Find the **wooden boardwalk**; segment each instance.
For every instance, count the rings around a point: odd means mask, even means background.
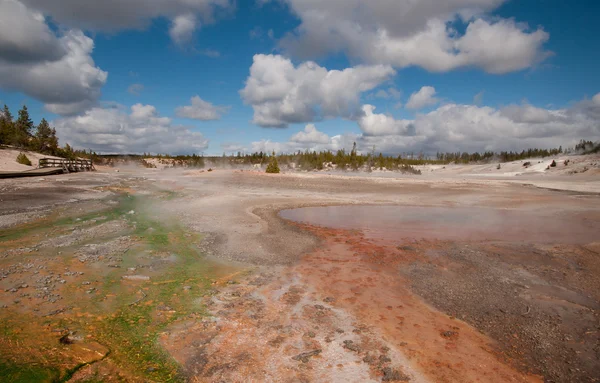
[[[86,171],[91,171],[95,170],[92,160],[86,160],[78,159],[74,160],[51,158],[41,158],[39,162],[38,168],[62,168],[65,173],[73,172]]]
[[[0,179],[5,178],[32,177],[53,175],[73,172],[90,171],[96,170],[91,160],[73,160],[50,158],[43,158],[39,160],[38,168],[25,171],[18,171],[0,172]]]

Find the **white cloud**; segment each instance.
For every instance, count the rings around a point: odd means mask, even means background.
[[[338,0],[326,1],[304,0],[284,0],[301,20],[300,26],[281,40],[281,46],[298,57],[309,58],[326,54],[342,52],[367,63],[388,64],[400,68],[411,66],[420,66],[430,71],[441,72],[463,67],[474,66],[491,73],[504,73],[528,68],[547,58],[549,53],[542,49],[549,36],[542,28],[531,32],[526,25],[512,20],[487,17],[486,13],[497,8],[504,0],[395,1],[385,0]],[[453,28],[453,22],[466,26],[463,35]]]
[[[129,115],[122,107],[116,108],[104,108],[94,107],[80,116],[62,118],[53,122],[56,127],[61,142],[69,144],[77,148],[91,149],[103,153],[141,153],[145,152],[181,154],[186,153],[200,153],[208,147],[208,140],[200,133],[194,132],[183,126],[173,126],[170,118],[159,116],[154,106],[137,104],[132,106]]]
[[[131,84],[128,88],[128,92],[133,95],[139,95],[144,89],[144,85],[139,83],[133,83],[135,84]]]
[[[423,86],[418,92],[412,93],[407,103],[406,104],[406,108],[411,109],[421,109],[425,107],[437,104],[439,100],[435,97],[436,91],[434,87],[428,86]]]
[[[176,17],[172,20],[172,24],[169,30],[169,34],[171,38],[177,45],[182,46],[192,41],[194,32],[198,26],[196,16],[192,13],[187,13],[189,14],[180,15]]]
[[[176,113],[178,117],[186,118],[204,121],[217,120],[221,118],[221,115],[227,111],[230,108],[226,106],[216,106],[202,99],[198,96],[191,97],[191,105],[177,108]]]
[[[62,114],[75,114],[94,104],[100,96],[102,87],[106,82],[108,74],[96,66],[91,56],[94,46],[94,41],[79,30],[67,30],[60,36],[56,36],[45,23],[42,15],[35,11],[26,9],[22,4],[12,0],[5,0],[0,3],[1,11],[10,10],[9,14],[0,11],[0,70],[0,88],[24,93],[45,103],[46,109],[52,112]]]
[[[179,39],[188,37],[191,29],[191,16],[196,20],[193,24],[197,25],[197,21],[207,24],[213,23],[221,13],[232,11],[235,7],[233,0],[108,0],[96,1],[74,0],[21,0],[28,6],[50,16],[58,23],[69,26],[93,31],[114,32],[121,30],[146,28],[154,18],[164,17],[172,20],[173,24],[170,33],[176,43]]]
[[[363,110],[364,114],[358,121],[359,126],[365,135],[407,135],[411,125],[411,121],[403,120],[397,120],[390,116],[383,114],[374,114],[373,112],[376,108],[371,105],[364,105]]]
[[[292,142],[304,144],[326,144],[330,142],[330,139],[328,135],[322,132],[318,131],[314,124],[308,124],[303,131],[301,131],[293,135],[290,140]]]
[[[300,151],[336,151],[342,149],[351,150],[355,141],[360,138],[359,135],[352,133],[347,133],[330,137],[326,134],[317,130],[313,124],[308,124],[303,130],[291,136],[289,140],[285,142],[278,142],[266,139],[256,141],[251,143],[250,152],[261,152],[270,153],[274,151],[277,153],[294,153]]]
[[[262,141],[254,143],[253,147],[264,151],[291,152],[307,149],[312,150],[336,150],[341,148],[350,149],[353,142],[357,142],[359,151],[368,153],[374,146],[376,151],[391,154],[406,153],[410,152],[434,154],[439,151],[444,152],[472,152],[513,150],[518,151],[529,148],[546,148],[572,146],[582,138],[600,141],[600,92],[591,99],[581,101],[568,108],[558,109],[545,109],[526,104],[522,105],[513,105],[500,109],[483,106],[448,103],[426,114],[418,114],[414,120],[397,119],[390,115],[374,113],[375,107],[371,105],[363,106],[364,115],[357,121],[362,134],[358,135],[350,133],[329,138],[329,143],[322,139],[319,144],[297,142],[293,138],[286,142]]]
[[[341,71],[337,70],[328,70],[313,62],[304,62],[296,68],[290,60],[278,55],[260,55],[255,55],[245,87],[240,93],[245,103],[251,105],[254,110],[253,123],[265,127],[286,127],[291,123],[313,122],[322,118],[340,117],[345,118],[353,118],[360,114],[359,102],[361,93],[371,90],[396,74],[390,66],[379,65],[369,66],[358,66]]]
[[[7,61],[13,63],[48,61],[55,61],[61,59],[66,53],[65,48],[46,24],[42,14],[28,10],[24,5],[17,1],[13,0],[2,0],[0,3],[0,60]]]
[[[528,105],[513,105],[500,109],[470,105],[450,104],[444,105],[427,114],[420,114],[413,120],[396,120],[392,117],[381,114],[371,114],[372,110],[366,110],[366,116],[359,120],[359,126],[364,133],[360,140],[363,145],[374,145],[383,152],[422,151],[430,152],[443,151],[520,150],[531,147],[555,147],[572,144],[582,138],[595,140],[600,138],[600,104],[592,100],[580,102],[569,108],[553,110],[549,110]]]

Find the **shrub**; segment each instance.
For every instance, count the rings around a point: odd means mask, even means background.
[[[554,159],[550,165],[550,167],[556,167],[557,165]]]
[[[277,160],[274,156],[266,168],[266,173],[280,173],[280,171]]]
[[[28,166],[32,166],[32,164],[28,157],[23,153],[20,153],[17,157],[17,159],[16,159],[19,164],[27,165]]]

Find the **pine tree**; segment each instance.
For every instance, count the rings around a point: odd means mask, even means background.
[[[30,118],[27,107],[25,104],[22,109],[18,113],[18,118],[14,125],[15,133],[15,143],[20,146],[24,147],[28,147],[34,126],[33,122]]]
[[[279,170],[278,162],[274,151],[271,158],[271,159],[266,169],[266,173],[280,173],[280,168]]]
[[[0,144],[13,144],[14,138],[14,128],[13,117],[7,105],[4,105],[4,109],[0,113]]]
[[[37,128],[35,136],[35,141],[36,147],[35,149],[43,153],[49,153],[51,144],[51,139],[53,131],[50,127],[47,121],[43,118]]]
[[[59,144],[58,139],[56,135],[56,131],[54,127],[51,130],[50,136],[48,140],[48,152],[53,155],[56,155],[59,149]]]

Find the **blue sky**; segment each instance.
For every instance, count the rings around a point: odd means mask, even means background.
[[[105,152],[156,152],[220,154],[225,151],[349,149],[357,141],[360,149],[397,153],[411,151],[516,150],[531,146],[569,146],[580,139],[600,139],[600,78],[597,74],[600,4],[590,0],[571,2],[552,0],[457,0],[442,8],[433,0],[423,0],[410,6],[378,0],[317,2],[310,0],[173,0],[130,0],[103,4],[74,0],[0,0],[0,100],[15,112],[26,103],[35,122],[46,116],[56,126],[61,142]],[[190,102],[197,95],[200,103]]]

